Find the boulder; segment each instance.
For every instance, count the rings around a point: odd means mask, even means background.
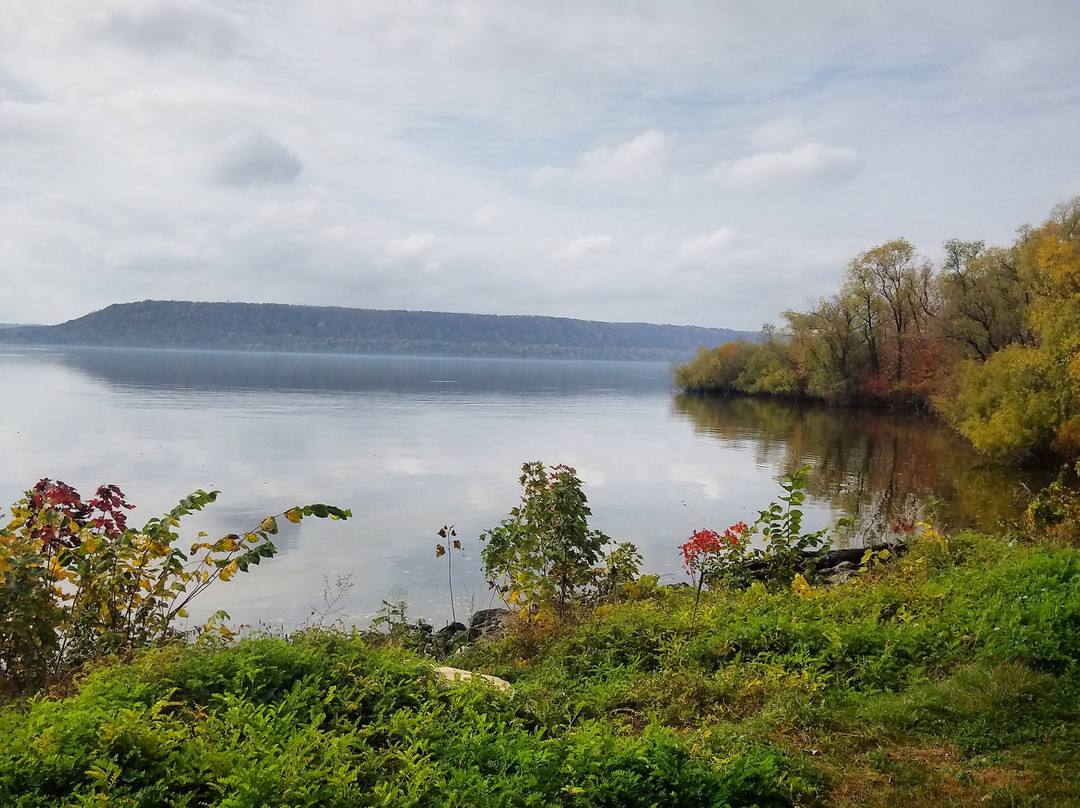
[[[492,608],[477,611],[471,617],[469,629],[469,635],[471,639],[498,634],[502,630],[504,623],[510,614],[510,610],[503,608]]]
[[[447,683],[467,682],[475,679],[484,682],[502,692],[509,692],[512,688],[509,682],[498,677],[486,674],[478,674],[462,669],[445,666],[433,668]]]
[[[435,632],[437,635],[443,638],[450,638],[461,632],[465,632],[468,630],[466,626],[459,622],[452,622]]]

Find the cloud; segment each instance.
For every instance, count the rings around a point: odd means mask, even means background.
[[[169,51],[186,51],[217,57],[227,56],[234,51],[236,32],[228,19],[220,14],[189,5],[162,3],[133,11],[126,8],[117,9],[108,13],[98,30],[101,35],[134,49],[153,54]]]
[[[385,252],[392,258],[399,259],[429,256],[438,250],[440,243],[439,237],[431,233],[414,233],[406,237],[389,241],[386,245]]]
[[[279,141],[263,133],[255,133],[233,137],[223,145],[215,156],[215,163],[212,174],[214,180],[219,184],[234,186],[246,186],[266,184],[291,184],[304,169],[301,160]]]
[[[478,227],[489,227],[497,223],[500,219],[504,218],[504,211],[496,205],[487,204],[473,210],[470,218],[473,224]]]
[[[537,189],[549,186],[564,180],[572,174],[566,169],[553,166],[544,166],[533,171],[530,181],[530,187]]]
[[[853,255],[898,232],[925,250],[957,235],[1008,244],[1018,223],[1039,221],[1056,201],[1078,193],[1074,142],[1060,134],[1080,129],[1080,51],[1074,44],[1080,13],[1076,0],[1045,0],[1017,16],[1014,2],[936,6],[933,15],[919,13],[920,1],[729,4],[682,0],[664,4],[443,2],[227,0],[5,0],[0,28],[0,187],[0,264],[23,268],[19,295],[0,303],[0,320],[55,321],[122,299],[182,296],[195,287],[208,297],[311,303],[675,321],[751,328],[820,295]],[[828,204],[786,190],[827,188]],[[443,262],[438,275],[422,271],[430,262]]]
[[[676,259],[683,263],[695,263],[713,258],[727,250],[732,246],[736,238],[734,230],[728,227],[723,227],[708,234],[702,235],[684,240],[676,248]]]
[[[851,179],[860,169],[861,165],[857,154],[850,148],[831,148],[818,143],[811,143],[786,151],[772,151],[762,152],[718,167],[714,173],[723,183],[739,186],[761,186],[794,183],[815,183],[838,184]]]
[[[589,176],[604,179],[626,180],[631,179],[654,179],[660,175],[669,146],[669,139],[663,132],[652,130],[639,135],[628,142],[612,148],[602,147],[585,153],[579,160],[582,171]]]
[[[614,238],[610,235],[601,235],[595,234],[581,237],[572,240],[563,248],[554,253],[553,257],[565,260],[575,260],[589,256],[609,252],[614,246]]]
[[[670,149],[670,138],[661,131],[650,130],[614,147],[598,147],[582,154],[573,167],[543,166],[532,173],[532,187],[541,187],[571,178],[582,178],[594,181],[617,182],[654,181],[662,175],[667,156]]]

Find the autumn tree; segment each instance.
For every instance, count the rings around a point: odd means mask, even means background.
[[[906,239],[897,239],[861,253],[849,264],[845,292],[856,304],[856,316],[868,351],[869,369],[868,392],[875,394],[887,393],[900,388],[909,367],[911,357],[921,342],[929,337],[929,329],[938,308],[931,267]]]
[[[985,362],[968,361],[958,366],[956,386],[937,401],[949,421],[982,451],[992,454],[1028,457],[1049,452],[1072,458],[1080,456],[1080,196],[1055,208],[1049,220],[1039,228],[1022,230],[1013,250],[1017,259],[1016,273],[1026,307],[1022,309],[1024,323],[1017,340],[988,357]]]
[[[859,306],[864,302],[851,297],[836,296],[820,300],[815,308],[808,312],[787,311],[783,315],[788,323],[789,349],[803,379],[806,391],[812,395],[830,399],[850,397],[858,392],[858,379],[872,354],[866,339],[866,321]]]
[[[965,241],[953,239],[944,243],[945,259],[936,280],[942,297],[940,317],[943,335],[959,349],[960,356],[984,361],[997,351],[1011,344],[1032,344],[1033,336],[1025,321],[1025,312],[1030,299],[1030,291],[1021,280],[1016,249],[1009,248],[987,248],[984,241]]]
[[[678,368],[675,373],[675,385],[689,392],[730,392],[737,389],[736,382],[746,369],[748,355],[755,346],[743,340],[728,342],[714,349],[700,348],[692,361]]]

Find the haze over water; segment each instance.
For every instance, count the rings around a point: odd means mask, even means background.
[[[117,483],[136,507],[129,521],[138,525],[165,512],[196,488],[223,492],[215,505],[181,524],[184,546],[202,529],[213,536],[253,529],[263,517],[297,504],[325,502],[353,509],[353,520],[283,525],[277,558],[210,590],[192,605],[192,617],[200,620],[222,607],[237,623],[295,627],[324,607],[322,591],[340,576],[352,576],[352,587],[331,618],[365,626],[384,600],[408,600],[410,614],[440,625],[450,617],[445,560],[435,558],[436,530],[455,523],[466,552],[453,560],[458,619],[492,602],[479,570],[479,533],[502,520],[521,497],[517,479],[523,462],[567,463],[578,470],[593,511],[592,525],[617,540],[637,543],[644,557],[643,569],[668,582],[684,579],[675,549],[695,529],[748,521],[780,493],[778,479],[803,462],[814,466],[807,523],[810,530],[835,521],[845,509],[860,515],[852,541],[882,536],[890,520],[929,493],[945,499],[940,518],[990,527],[1010,509],[988,512],[987,503],[1021,489],[1018,478],[979,461],[944,429],[916,420],[798,408],[747,399],[709,401],[673,396],[666,364],[636,363],[4,348],[0,366],[15,391],[2,400],[0,502],[5,510],[42,476],[66,481],[88,496],[101,483]]]

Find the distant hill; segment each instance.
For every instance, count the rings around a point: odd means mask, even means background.
[[[737,338],[756,339],[756,334],[725,329],[638,323],[610,323],[541,316],[511,316],[358,309],[277,304],[147,301],[114,305],[59,325],[18,327],[0,330],[0,342],[81,346],[345,353],[685,361],[701,346],[713,347]]]

